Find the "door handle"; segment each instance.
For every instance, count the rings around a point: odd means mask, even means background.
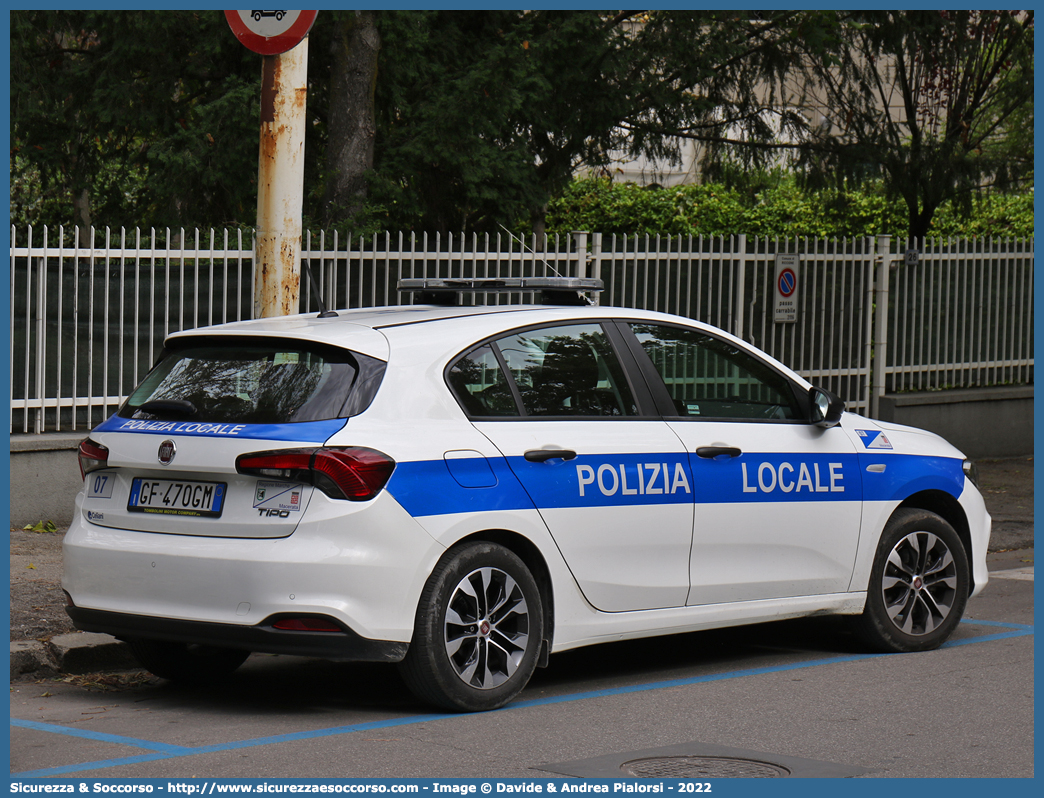
[[[565,461],[575,459],[577,455],[576,451],[561,449],[535,449],[524,452],[524,458],[530,462],[541,463],[553,459],[561,459]]]
[[[699,457],[707,459],[714,459],[718,457],[739,457],[743,452],[737,447],[718,445],[700,447],[696,449],[696,453]]]

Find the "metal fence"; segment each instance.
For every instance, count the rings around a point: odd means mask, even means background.
[[[303,242],[302,260],[310,265],[328,306],[339,308],[391,305],[412,301],[395,290],[402,277],[505,277],[557,275],[601,278],[607,285],[600,304],[660,310],[706,321],[750,341],[812,381],[841,395],[855,411],[875,415],[877,397],[887,392],[1027,383],[1033,380],[1033,241],[969,240],[924,241],[918,265],[907,265],[902,253],[918,244],[885,236],[851,239],[795,239],[623,236],[581,233],[538,240],[509,236],[384,234],[363,239],[308,233]],[[110,415],[151,366],[169,332],[251,317],[253,302],[253,244],[250,231],[91,231],[92,247],[76,247],[77,231],[11,230],[11,431],[87,430]],[[798,254],[797,321],[775,323],[776,254]],[[303,268],[300,307],[304,313],[317,308]],[[531,295],[491,295],[464,301],[532,302]]]

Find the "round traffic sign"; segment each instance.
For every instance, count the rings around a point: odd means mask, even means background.
[[[224,14],[231,29],[241,43],[249,49],[263,55],[274,55],[284,53],[297,46],[309,32],[316,18],[318,12],[314,10],[272,10],[268,11],[254,10],[225,10]]]
[[[778,289],[781,295],[785,298],[792,296],[796,288],[796,276],[794,271],[789,268],[785,268],[780,271],[778,279]]]

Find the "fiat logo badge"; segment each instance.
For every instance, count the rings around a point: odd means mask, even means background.
[[[173,440],[166,439],[160,445],[158,451],[158,461],[163,465],[169,465],[175,457],[176,451],[176,446]]]

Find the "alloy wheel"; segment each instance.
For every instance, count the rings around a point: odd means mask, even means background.
[[[938,535],[925,531],[915,531],[900,539],[889,554],[881,583],[882,594],[887,615],[896,628],[908,635],[917,636],[929,634],[941,625],[950,614],[957,596],[957,567],[949,547]]]
[[[444,630],[446,651],[454,671],[466,684],[479,689],[492,689],[506,682],[519,667],[528,645],[530,624],[528,605],[520,587],[508,573],[496,567],[483,567],[470,572],[454,588],[448,604]]]

